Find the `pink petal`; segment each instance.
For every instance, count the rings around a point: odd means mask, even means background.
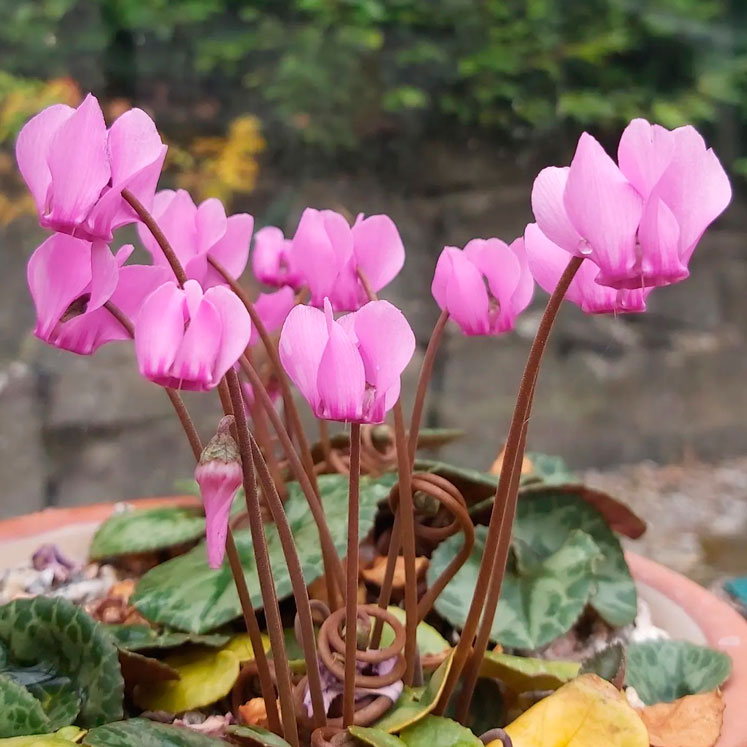
[[[321,358],[328,340],[327,327],[323,312],[312,307],[300,305],[291,310],[283,325],[279,341],[279,353],[284,369],[316,414],[319,400],[317,385],[317,376]]]
[[[415,336],[407,320],[400,310],[388,302],[383,300],[368,303],[349,317],[353,318],[359,351],[364,365],[366,382],[382,393],[396,384],[405,368],[409,363],[415,350]]]
[[[177,256],[182,265],[186,266],[197,253],[197,239],[196,220],[197,208],[188,192],[184,190],[178,190],[173,193],[169,193],[160,200],[160,192],[154,201],[153,215]],[[168,266],[162,251],[151,235],[148,229],[144,227],[140,233],[141,239],[152,254],[154,263]]]
[[[732,192],[728,177],[714,152],[706,147],[702,138],[693,127],[687,126],[675,129],[675,152],[670,165],[660,180],[659,193],[676,217],[680,230],[680,254],[684,263],[688,262],[703,232],[726,208],[731,200]]]
[[[596,277],[599,271],[596,265],[589,260],[585,260],[580,267],[566,294],[565,299],[579,306],[585,313],[620,313],[646,311],[645,299],[652,289],[639,290],[617,290],[597,284]],[[524,240],[529,266],[536,282],[548,293],[552,293],[568,264],[568,253],[554,243],[542,233],[537,224],[532,223],[526,227]]]
[[[453,247],[445,247],[440,256],[436,268],[432,285],[432,292],[440,308],[446,310],[466,335],[479,335],[490,334],[489,299],[483,276],[474,264],[459,250]]]
[[[198,253],[206,252],[225,235],[227,228],[227,220],[224,206],[217,198],[211,198],[204,201],[198,206],[195,219],[196,233],[196,249]]]
[[[91,250],[91,278],[90,297],[86,309],[92,311],[101,306],[110,299],[117,285],[119,272],[119,263],[106,244],[102,241],[94,241]]]
[[[57,131],[75,112],[73,108],[62,104],[58,104],[46,108],[26,123],[19,133],[16,144],[16,157],[19,169],[33,196],[38,214],[43,217],[47,212],[47,197],[52,178],[47,161],[50,146]]]
[[[363,420],[364,414],[364,397],[366,393],[366,384],[364,366],[357,348],[340,325],[331,318],[332,310],[329,301],[325,299],[325,314],[327,318],[327,326],[328,340],[320,360],[317,377],[317,389],[319,396],[319,404],[315,414],[326,419],[346,422]]]
[[[58,229],[71,230],[86,219],[90,210],[99,198],[111,175],[107,150],[107,132],[102,112],[96,98],[89,94],[73,114],[63,122],[56,132],[49,147],[48,163],[51,176],[50,209],[48,217],[42,222],[47,226]]]
[[[171,274],[165,267],[146,265],[131,265],[120,268],[117,287],[110,300],[132,320],[136,316],[146,298],[159,287],[171,279]]]
[[[297,290],[304,282],[302,274],[296,267],[292,247],[294,242],[284,238],[283,232],[278,228],[271,226],[267,226],[256,232],[254,239],[254,248],[252,254],[252,265],[255,275],[260,281],[269,285],[278,286],[288,285]]]
[[[32,255],[27,265],[27,280],[37,314],[37,322],[34,332],[40,339],[47,341],[62,316],[73,302],[83,294],[91,280],[91,243],[63,234],[54,234],[41,244]]]
[[[538,225],[545,235],[558,245],[573,254],[577,254],[583,240],[567,215],[563,197],[568,179],[569,168],[548,167],[542,170],[535,180],[531,195],[531,203],[533,212]]]
[[[184,291],[177,286],[175,282],[169,281],[160,286],[146,298],[135,320],[135,350],[141,375],[148,379],[170,387],[173,383],[170,371],[184,336],[185,314],[186,301]]]
[[[403,267],[405,259],[405,249],[395,224],[387,215],[375,215],[356,222],[352,229],[353,250],[358,267],[362,270],[373,289],[378,292],[395,277]]]
[[[295,305],[295,294],[291,286],[286,286],[273,293],[260,293],[254,304],[256,310],[266,329],[270,333],[277,331],[282,325],[291,310]],[[253,327],[250,344],[255,345],[259,340],[259,333]]]
[[[639,118],[631,121],[622,134],[618,149],[618,159],[620,170],[644,199],[648,197],[670,163],[674,153],[675,138],[673,133],[658,125],[651,125],[644,119]]]
[[[251,338],[252,328],[250,317],[242,302],[234,293],[224,286],[216,286],[206,291],[205,297],[216,309],[220,316],[222,331],[220,337],[220,345],[213,369],[213,385],[217,385],[228,369],[236,363],[247,347]]]
[[[249,248],[254,222],[253,216],[247,214],[236,214],[228,217],[224,235],[209,249],[208,255],[221,264],[234,279],[241,276],[247,264],[249,252]],[[212,268],[208,266],[208,271],[206,285],[225,284],[223,277]]]
[[[206,540],[209,566],[214,569],[219,568],[224,557],[231,504],[242,482],[241,475],[241,468],[238,462],[227,463],[216,460],[198,464],[195,470],[195,479],[199,485],[206,516]]]
[[[642,199],[597,141],[587,133],[583,133],[569,171],[564,197],[564,203],[571,222],[588,244],[588,248],[579,250],[582,255],[586,253],[600,268],[610,284],[618,282],[625,283],[632,276],[636,263],[636,233],[642,212]]]
[[[534,280],[529,269],[528,260],[525,249],[523,236],[515,239],[509,247],[514,253],[519,261],[521,268],[521,275],[515,291],[511,299],[511,307],[513,315],[517,315],[522,311],[528,307],[534,295]]]

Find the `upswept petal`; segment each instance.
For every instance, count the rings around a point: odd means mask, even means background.
[[[222,237],[212,244],[208,254],[223,266],[233,278],[237,278],[241,276],[246,266],[248,260],[250,243],[254,225],[254,218],[248,214],[241,213],[232,215],[227,218],[225,231]],[[225,282],[222,277],[211,268],[208,269],[209,285],[212,285]]]
[[[704,140],[692,126],[686,126],[674,130],[675,150],[671,163],[659,182],[659,193],[676,217],[680,230],[680,255],[684,263],[688,262],[703,232],[726,208],[731,200],[732,192],[728,178],[721,164],[712,149],[707,149]]]
[[[42,224],[48,227],[70,231],[83,222],[99,198],[111,175],[107,151],[107,132],[103,114],[96,98],[89,94],[73,114],[62,123],[56,131],[49,146],[47,161],[51,176],[50,213],[42,219]]]
[[[91,243],[63,234],[54,234],[44,241],[33,253],[27,265],[27,280],[36,311],[37,321],[34,334],[42,340],[48,340],[58,322],[73,301],[81,296],[91,281]]]
[[[639,118],[631,121],[622,133],[618,148],[618,161],[620,170],[643,198],[647,198],[672,160],[675,147],[674,133],[656,124],[652,125],[644,119]]]
[[[533,297],[534,293],[535,284],[529,268],[523,236],[519,236],[511,243],[509,247],[519,261],[521,268],[520,278],[511,300],[511,308],[512,312],[515,316],[528,307]]]
[[[248,346],[252,331],[251,321],[248,312],[239,298],[225,286],[216,286],[206,291],[205,298],[216,308],[221,320],[220,347],[215,362],[213,372],[213,385],[217,385],[229,368],[235,364]]]
[[[272,293],[260,293],[254,304],[255,308],[267,331],[271,334],[280,328],[295,304],[295,294],[291,286],[286,286]],[[259,342],[259,334],[253,326],[250,342],[251,346]]]
[[[531,195],[531,202],[532,210],[538,225],[545,235],[556,244],[572,254],[577,254],[583,243],[583,239],[571,222],[568,216],[564,202],[564,195],[569,173],[569,167],[548,167],[540,171],[534,182]]]
[[[117,285],[119,272],[119,261],[111,252],[108,246],[102,241],[93,241],[91,248],[91,272],[90,297],[86,309],[92,311],[101,306],[110,299]]]
[[[579,250],[581,255],[588,254],[604,273],[609,285],[617,278],[624,283],[634,270],[636,234],[642,212],[642,199],[601,146],[592,136],[583,132],[571,164],[564,194],[564,204],[568,215],[575,228],[588,243],[588,248]]]
[[[326,419],[347,422],[364,420],[366,416],[364,397],[366,393],[366,382],[363,362],[356,346],[343,329],[332,317],[332,311],[330,301],[325,298],[325,312],[328,339],[319,363],[316,386],[319,397],[317,415]]]
[[[316,414],[318,404],[317,375],[321,358],[328,340],[327,326],[322,310],[300,304],[291,310],[283,325],[279,341],[279,353],[283,367]]]
[[[383,393],[398,382],[401,374],[409,363],[415,350],[416,343],[414,334],[403,313],[389,302],[381,300],[367,303],[356,312],[348,315],[344,319],[352,318],[358,349],[364,365],[366,382],[375,388],[378,393]]]
[[[402,269],[405,259],[405,249],[397,228],[392,219],[385,215],[374,215],[367,218],[359,216],[352,228],[353,250],[358,267],[362,270],[374,290],[378,291],[390,282]]]
[[[292,243],[291,253],[292,263],[304,277],[310,289],[311,301],[314,305],[321,306],[324,298],[333,291],[340,264],[338,254],[327,231],[327,222],[331,224],[335,233],[339,232],[339,226],[335,229],[335,222],[331,219],[327,221],[320,211],[307,207],[302,215]]]
[[[21,130],[16,141],[16,157],[19,169],[34,199],[37,211],[40,217],[46,214],[48,193],[52,178],[47,160],[51,143],[57,131],[75,112],[73,108],[62,104],[58,104],[46,108],[27,122]]]
[[[284,283],[292,241],[284,238],[282,230],[273,226],[265,226],[256,232],[254,239],[254,246],[252,252],[252,266],[254,273],[258,280],[269,285],[275,285]]]
[[[172,280],[160,286],[146,298],[135,320],[135,350],[141,375],[148,379],[167,386],[172,384],[170,370],[183,339],[186,316],[186,303],[184,291]]]
[[[209,198],[201,203],[197,208],[195,217],[196,253],[206,253],[221,239],[225,236],[227,228],[227,219],[224,206],[219,199]]]
[[[184,190],[178,190],[172,194],[168,200],[154,200],[154,217],[170,244],[182,265],[186,266],[197,253],[196,217],[197,208],[188,192]],[[144,226],[140,236],[153,256],[154,263],[169,266],[162,251],[146,227]],[[145,241],[147,234],[149,241]]]

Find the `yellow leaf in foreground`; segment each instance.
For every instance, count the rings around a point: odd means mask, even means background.
[[[713,747],[719,738],[723,720],[724,704],[721,692],[719,690],[683,697],[673,702],[647,706],[639,711],[642,719],[648,730],[651,747]]]
[[[593,674],[585,674],[559,688],[556,692],[534,705],[505,729],[512,740],[514,747],[649,747],[648,733],[644,724],[637,712],[628,704],[626,699],[613,685]],[[499,740],[490,743],[489,747],[502,747]]]
[[[143,709],[176,713],[197,709],[212,704],[230,692],[238,676],[240,667],[239,657],[230,650],[211,650],[202,649],[173,655],[164,661],[179,673],[181,679],[136,686],[134,697],[136,704]]]
[[[236,655],[241,663],[255,659],[251,638],[248,633],[242,633],[234,636],[223,646],[221,650],[230,651]],[[268,635],[262,634],[262,640],[264,651],[269,651],[270,647],[270,640]]]

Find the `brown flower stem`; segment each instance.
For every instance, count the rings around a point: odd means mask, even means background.
[[[278,734],[282,732],[275,691],[260,628],[254,611],[243,570],[240,557],[237,550],[232,530],[229,525],[226,543],[226,551],[233,577],[237,590],[246,627],[249,634],[260,684],[260,689],[266,708],[269,729]]]
[[[276,526],[291,582],[298,618],[298,623],[301,633],[299,642],[303,648],[313,712],[312,719],[315,728],[326,725],[326,719],[316,646],[316,637],[308,593],[294,539],[283,505],[270,471],[257,442],[249,431],[252,454],[258,477],[267,503]]]
[[[167,238],[151,214],[131,191],[125,188],[121,193],[123,199],[130,205],[143,223],[149,230],[160,247],[174,274],[179,285],[182,287],[188,278],[175,252],[171,246]]]
[[[329,465],[329,459],[331,452],[331,445],[328,426],[326,421],[322,419],[318,419],[320,442],[324,459]]]
[[[350,459],[347,540],[346,574],[345,639],[345,650],[343,696],[343,727],[346,728],[354,723],[357,637],[357,601],[359,558],[359,520],[361,431],[359,423],[352,423],[350,437]]]
[[[411,466],[408,455],[403,412],[400,399],[394,406],[395,439],[398,465],[399,500],[397,510],[401,531],[405,570],[405,586],[404,593],[406,618],[405,623],[406,640],[405,649],[406,670],[404,679],[405,685],[412,685],[417,655],[416,631],[418,622],[417,603],[417,584],[414,512],[411,482]]]
[[[410,424],[408,450],[410,465],[414,464],[418,438],[427,390],[431,377],[436,356],[444,330],[449,319],[449,311],[443,310],[440,315],[431,334],[422,363],[418,381]]]
[[[516,500],[510,494],[513,468],[516,461],[520,466],[523,456],[520,452],[522,430],[528,418],[534,384],[548,339],[564,296],[582,261],[583,257],[572,257],[549,299],[530,350],[525,369],[522,377],[507,439],[499,481],[493,506],[484,549],[472,600],[459,641],[454,651],[451,668],[435,711],[439,716],[444,713],[472,649],[475,636],[490,588],[500,584],[505,570],[505,565],[494,570],[500,542],[510,542],[511,521],[503,521],[504,517],[512,517],[515,509],[508,504]],[[495,608],[484,611],[491,621],[495,613]]]
[[[401,546],[400,523],[400,513],[398,508],[394,515],[394,517],[387,554],[387,563],[377,603],[378,607],[382,609],[386,609],[390,603],[397,557],[399,556]],[[377,617],[373,628],[370,647],[375,650],[380,645],[381,637],[383,630],[383,619]]]
[[[254,393],[268,416],[285,452],[293,472],[308,503],[318,529],[325,567],[325,577],[328,590],[333,589],[336,582],[340,591],[345,589],[344,572],[325,518],[322,504],[318,494],[314,489],[278,413],[275,409],[271,399],[264,386],[260,376],[244,355],[238,362],[253,388]]]
[[[253,303],[240,285],[220,263],[208,255],[208,262],[224,279],[232,290],[243,303],[262,341],[281,387],[284,406],[299,446],[302,462],[312,485],[317,491],[316,478],[311,452],[290,387],[287,377],[283,368],[276,348]]]
[[[284,641],[283,629],[272,572],[257,488],[251,444],[238,375],[230,368],[225,376],[230,396],[232,409],[225,413],[234,415],[242,467],[244,489],[254,553],[267,626],[273,653],[284,738],[294,747],[300,747],[290,672]]]

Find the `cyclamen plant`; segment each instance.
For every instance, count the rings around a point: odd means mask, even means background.
[[[441,313],[425,352],[409,425],[400,399],[401,377],[415,352],[415,337],[402,311],[375,295],[397,276],[405,260],[405,248],[394,223],[387,215],[359,216],[353,224],[331,210],[305,209],[292,239],[270,226],[255,233],[252,266],[257,279],[278,289],[253,301],[237,281],[247,266],[254,220],[245,214],[227,216],[223,204],[213,198],[197,206],[186,191],[155,190],[166,150],[150,117],[136,108],[126,112],[107,129],[98,101],[90,94],[77,109],[54,105],[33,118],[18,135],[17,164],[34,197],[41,225],[55,232],[38,247],[28,262],[28,283],[37,313],[36,336],[48,344],[86,356],[105,344],[132,339],[140,374],[166,390],[197,461],[195,472],[207,518],[207,551],[211,568],[219,568],[227,556],[251,641],[270,729],[292,745],[325,743],[336,730],[377,720],[420,675],[417,627],[466,558],[463,553],[419,599],[413,493],[421,490],[466,516],[463,496],[448,480],[416,471],[415,456],[427,387],[443,332],[451,319],[465,335],[493,337],[510,332],[532,299],[535,280],[550,296],[527,360],[510,425],[474,593],[433,713],[445,714],[460,684],[454,714],[465,724],[501,594],[538,371],[557,312],[566,298],[588,313],[643,312],[652,289],[686,279],[690,259],[705,229],[729,204],[732,189],[717,158],[691,126],[670,131],[638,118],[623,131],[616,164],[590,134],[582,134],[570,167],[543,169],[530,195],[535,219],[511,244],[497,238],[473,239],[462,249],[446,246],[437,262],[431,290]],[[391,411],[397,476],[389,499],[394,515],[384,580],[377,605],[359,605],[359,497],[364,427],[384,423]],[[315,462],[291,392],[291,381],[319,421],[323,457],[349,475],[347,552],[344,563],[338,553],[323,510]],[[284,508],[286,471],[296,479],[315,521],[324,562],[324,580],[329,607],[318,631],[319,603],[311,604],[299,555]],[[293,592],[307,676],[293,683],[264,527],[266,520],[276,525]],[[268,660],[229,519],[231,503],[243,485],[273,665]],[[205,448],[179,392],[218,390],[223,417]],[[134,222],[151,265],[127,264],[134,247],[110,248],[116,230]],[[404,576],[404,624],[388,611],[395,568],[401,554]],[[349,451],[343,460],[332,446],[325,421],[349,423]],[[467,556],[475,539],[470,517],[463,524]],[[330,716],[330,700],[342,693],[342,717]],[[381,646],[383,624],[394,630],[394,642]],[[257,364],[260,344],[269,364],[264,370]],[[281,445],[283,461],[278,458],[268,422]],[[281,394],[285,418],[275,404]]]

